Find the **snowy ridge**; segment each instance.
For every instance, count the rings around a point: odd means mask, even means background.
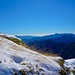
[[[0,33],[0,36],[3,36],[11,38],[16,38],[20,40],[22,40],[14,35],[4,34]]]
[[[1,61],[0,66],[0,75],[13,75],[14,71],[14,68],[17,72],[18,71],[22,69],[24,69],[27,73],[29,75],[33,75],[31,74],[35,75],[39,75],[37,74],[42,75],[42,74],[47,75],[59,75],[59,71],[61,67],[60,67],[58,63],[54,61],[60,59],[59,57],[55,59],[54,57],[52,61],[52,58],[45,56],[36,52],[25,48],[25,47],[18,45],[15,43],[11,41],[4,38],[0,37],[0,63]],[[31,71],[33,72],[30,72]]]

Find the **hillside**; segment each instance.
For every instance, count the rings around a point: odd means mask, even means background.
[[[66,43],[70,43],[75,42],[75,35],[69,34],[65,34],[67,35],[64,35],[60,37],[52,39],[53,41],[57,42]]]
[[[69,34],[65,33],[66,34],[60,34],[48,35],[46,36],[33,38],[27,41],[24,39],[22,40],[26,42],[26,43],[29,47],[29,48],[34,50],[39,51],[46,53],[48,53],[52,52],[59,55],[65,59],[75,58],[75,34],[73,34],[67,33]]]
[[[40,51],[49,53],[52,52],[56,54],[58,54],[65,59],[75,58],[75,43],[67,43],[55,42],[51,40],[47,40],[43,41],[38,41],[30,42],[27,44],[30,48],[38,51],[39,50]]]
[[[16,43],[4,37],[0,37],[0,75],[59,75],[59,72],[60,68],[61,68],[57,62],[61,60],[63,58],[59,57],[51,57],[51,59],[49,55],[49,57],[47,56],[45,56],[41,54],[26,48],[24,46],[20,45],[19,45]]]
[[[64,67],[63,67],[65,71],[66,69],[67,73],[67,74],[71,75],[75,75],[75,59],[67,59],[66,61],[65,59]]]

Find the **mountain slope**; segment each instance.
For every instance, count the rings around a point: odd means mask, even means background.
[[[66,34],[62,36],[61,37],[52,39],[53,41],[57,42],[66,43],[70,43],[75,42],[75,37],[71,34]]]
[[[56,60],[59,60],[58,61],[63,58],[60,57],[56,58],[56,57],[53,59],[57,59],[55,60],[54,60],[51,58],[38,53],[34,51],[31,51],[31,50],[24,47],[15,43],[14,42],[7,39],[3,37],[0,37],[0,75],[13,75],[15,72],[15,74],[18,73],[16,74],[20,75],[18,74],[23,75],[21,74],[25,72],[27,75],[33,75],[31,74],[35,75],[33,74],[38,75],[38,74],[41,75],[60,75],[58,74],[60,69],[61,68],[57,62]]]
[[[52,52],[56,54],[58,54],[65,59],[75,58],[75,42],[71,43],[65,43],[59,42],[55,42],[49,39],[50,40],[38,41],[30,42],[27,44],[30,48],[35,50],[44,52],[45,54],[45,52],[49,53]]]
[[[63,34],[59,34],[49,35],[41,37],[36,37],[26,41],[27,38],[22,40],[26,42],[26,43],[30,48],[31,49],[43,52],[45,53],[46,51],[48,53],[53,52],[53,53],[61,55],[61,57],[63,57],[65,59],[75,58],[75,34],[70,33],[67,33]]]
[[[65,59],[64,68],[63,66],[64,70],[66,70],[67,74],[68,75],[75,75],[75,59],[67,59],[66,61]]]

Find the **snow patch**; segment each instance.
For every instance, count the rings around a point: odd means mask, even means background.
[[[39,75],[45,74],[46,75],[58,75],[58,73],[60,69],[61,68],[57,62],[54,61],[59,59],[59,57],[57,58],[48,57],[36,52],[29,49],[26,49],[25,47],[18,45],[15,43],[11,41],[4,38],[0,37],[0,62],[1,60],[0,67],[0,75],[13,75],[13,73],[14,69],[18,71],[22,69],[26,70],[29,75],[30,75],[30,72],[31,70],[33,75],[38,75],[39,72]]]

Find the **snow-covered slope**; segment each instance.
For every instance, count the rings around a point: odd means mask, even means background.
[[[5,34],[0,33],[0,36],[3,36],[11,38],[16,38],[20,40],[21,40],[21,39],[13,35]]]
[[[70,68],[70,70],[75,70],[75,59],[67,59],[69,60],[65,60],[64,66]]]
[[[67,75],[75,75],[75,59],[69,59],[65,60],[63,67],[65,72],[66,72]]]
[[[59,65],[55,60],[58,60],[59,58],[54,59],[54,57],[52,61],[52,57],[50,58],[41,54],[38,53],[29,49],[26,49],[25,47],[18,45],[15,43],[2,37],[0,37],[0,75],[13,75],[15,70],[16,71],[18,72],[16,73],[19,73],[19,70],[23,69],[23,70],[27,72],[28,75],[59,75],[59,73],[58,73],[61,67]],[[21,75],[21,74],[17,74],[19,75]]]

